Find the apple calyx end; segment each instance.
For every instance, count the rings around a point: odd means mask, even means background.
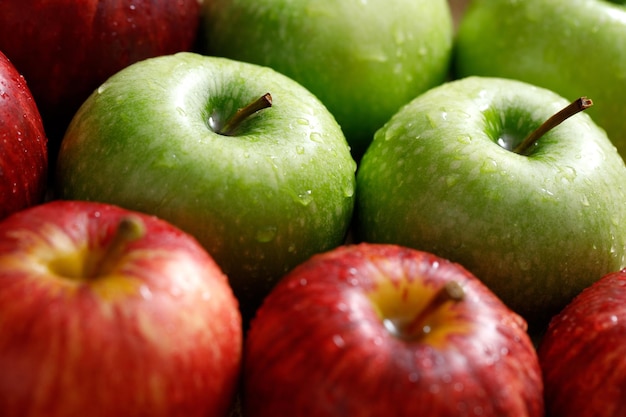
[[[216,133],[226,136],[232,136],[243,121],[247,119],[254,114],[262,110],[272,106],[272,95],[268,92],[263,95],[259,98],[245,106],[239,109],[220,127],[213,127]]]
[[[575,100],[558,112],[553,115],[537,128],[528,135],[513,151],[518,154],[523,155],[527,155],[529,151],[539,138],[566,120],[578,113],[585,110],[593,105],[593,101],[584,96]]]
[[[429,323],[431,316],[437,312],[443,305],[449,302],[456,303],[461,302],[465,297],[465,290],[460,282],[453,280],[445,283],[440,289],[435,292],[434,296],[430,299],[426,305],[410,322],[398,329],[398,336],[406,340],[418,340],[430,332],[431,328]]]

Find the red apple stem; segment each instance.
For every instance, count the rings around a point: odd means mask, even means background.
[[[127,248],[130,243],[139,239],[145,235],[145,226],[142,220],[138,216],[130,215],[121,218],[118,224],[114,235],[112,239],[105,249],[102,255],[87,272],[86,276],[93,278],[105,275],[111,272],[116,264]]]
[[[420,311],[419,314],[402,329],[402,333],[410,339],[418,338],[428,332],[427,325],[429,318],[447,302],[459,302],[463,300],[465,296],[465,292],[461,284],[456,281],[450,281],[445,283],[445,285],[439,289],[428,303],[425,308]]]
[[[268,108],[272,106],[272,97],[269,92],[244,107],[238,109],[232,117],[230,117],[218,132],[223,135],[231,136],[244,120],[261,110]]]
[[[540,138],[546,133],[576,114],[592,106],[593,104],[592,100],[586,97],[580,97],[552,116],[536,129],[527,136],[513,151],[521,155],[526,155],[529,150],[536,142]]]

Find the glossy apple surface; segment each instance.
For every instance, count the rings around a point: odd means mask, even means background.
[[[527,333],[525,321],[509,309],[477,279],[459,265],[427,253],[392,245],[361,244],[341,247],[313,257],[289,273],[271,292],[251,324],[244,351],[244,415],[257,416],[407,416],[543,416],[542,380],[536,353]],[[447,289],[451,298],[441,298]]]
[[[458,31],[455,61],[455,76],[460,77],[471,75],[494,76],[518,79],[550,89],[572,100],[582,95],[590,96],[596,103],[589,113],[596,123],[605,129],[622,156],[626,156],[626,119],[623,115],[623,92],[626,88],[626,8],[624,1],[586,0],[531,0],[517,1],[479,0],[473,2],[464,15]]]
[[[211,0],[203,3],[204,43],[207,53],[269,66],[301,83],[316,95],[329,109],[341,126],[356,158],[360,157],[376,132],[397,109],[420,93],[444,81],[448,75],[452,49],[453,26],[450,8],[446,0],[343,0],[297,0],[293,1],[275,0],[246,1],[238,0]]]
[[[162,220],[108,205],[86,202],[54,201],[16,213],[0,223],[0,385],[0,415],[7,417],[127,416],[200,417],[225,415],[233,397],[240,371],[242,330],[237,304],[226,278],[204,249],[190,236]],[[135,226],[128,235],[116,233],[122,220],[132,218]]]
[[[73,114],[88,95],[111,75],[130,64],[149,57],[167,54],[191,49],[196,39],[200,18],[200,1],[194,0],[1,0],[0,5],[0,48],[14,63],[27,80],[40,109],[51,140],[57,146]]]
[[[512,151],[524,138],[570,102],[548,90],[512,80],[471,77],[440,86],[419,97],[396,114],[377,134],[361,163],[357,178],[357,232],[361,239],[374,242],[396,243],[428,251],[460,263],[483,281],[512,308],[531,322],[543,325],[585,287],[606,274],[624,267],[626,250],[626,170],[624,163],[604,132],[584,113],[576,114],[544,135],[524,154]]]
[[[156,215],[175,224],[198,238],[228,276],[243,308],[258,302],[284,273],[314,253],[332,248],[343,242],[352,217],[356,166],[340,128],[325,107],[308,91],[290,79],[268,68],[219,58],[183,53],[140,62],[119,72],[100,87],[79,110],[64,138],[58,163],[57,184],[60,196],[65,198],[104,201]],[[220,128],[235,112],[269,92],[273,105],[245,119],[231,135],[222,134]]]
[[[545,380],[547,410],[551,417],[570,417],[587,415],[601,417],[614,417],[626,415],[626,399],[623,388],[626,384],[626,270],[621,270],[607,275],[584,290],[553,319],[539,347],[538,352]]]
[[[42,202],[46,193],[48,169],[47,138],[37,105],[25,80],[5,55],[0,52],[0,219],[19,210]]]

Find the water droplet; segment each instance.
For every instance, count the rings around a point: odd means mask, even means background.
[[[304,154],[305,150],[306,149],[302,146],[297,146],[296,149],[296,153],[302,155],[300,154]]]
[[[332,339],[333,342],[337,347],[342,348],[345,346],[345,342],[342,336],[337,334],[335,334]]]
[[[313,201],[312,192],[311,190],[306,190],[306,191],[297,195],[297,202],[303,205],[303,206],[307,206]]]
[[[266,226],[257,230],[256,235],[255,237],[258,242],[263,243],[271,242],[276,236],[277,232],[277,228],[274,226]]]
[[[487,158],[483,163],[480,169],[481,173],[489,173],[496,172],[498,168],[498,163],[494,160],[490,158]]]
[[[143,299],[148,300],[152,299],[152,293],[149,287],[145,285],[141,285],[139,289],[140,294]]]
[[[310,140],[314,142],[321,143],[323,143],[322,137],[320,133],[318,132],[311,132],[310,136]]]
[[[586,195],[583,194],[581,197],[581,204],[586,207],[589,207],[590,205],[590,203]]]
[[[178,107],[177,105],[176,110],[181,116],[187,116],[186,110],[179,106]]]

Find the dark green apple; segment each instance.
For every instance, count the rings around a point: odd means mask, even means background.
[[[455,60],[456,76],[461,77],[470,75],[493,76],[518,79],[553,90],[565,97],[576,97],[588,94],[596,103],[589,113],[596,123],[605,129],[622,156],[626,156],[626,119],[623,115],[624,102],[623,93],[626,88],[626,8],[623,1],[587,0],[526,0],[522,1],[474,0],[462,20],[458,31]]]
[[[339,125],[321,102],[299,84],[272,69],[222,58],[208,57],[189,52],[140,61],[117,73],[95,91],[76,114],[63,140],[58,161],[57,182],[59,197],[67,199],[98,200],[153,214],[167,220],[195,236],[211,254],[229,277],[244,310],[251,310],[279,277],[312,254],[342,244],[351,220],[355,187],[355,164]],[[270,92],[271,101],[260,99]]]
[[[624,267],[626,252],[626,166],[603,130],[585,113],[575,115],[548,131],[522,150],[514,149],[562,108],[570,108],[569,101],[550,91],[523,82],[496,78],[470,77],[442,85],[420,96],[402,109],[379,131],[363,159],[357,175],[357,231],[360,238],[368,241],[397,243],[434,253],[462,264],[482,280],[512,308],[521,314],[534,326],[558,311],[585,287],[605,274]]]
[[[339,122],[356,158],[360,156],[371,141],[374,133],[404,104],[420,93],[444,81],[448,75],[453,43],[453,27],[450,9],[447,0],[256,0],[213,0],[204,2],[203,15],[205,36],[204,45],[208,53],[270,66],[298,81],[319,97]]]

